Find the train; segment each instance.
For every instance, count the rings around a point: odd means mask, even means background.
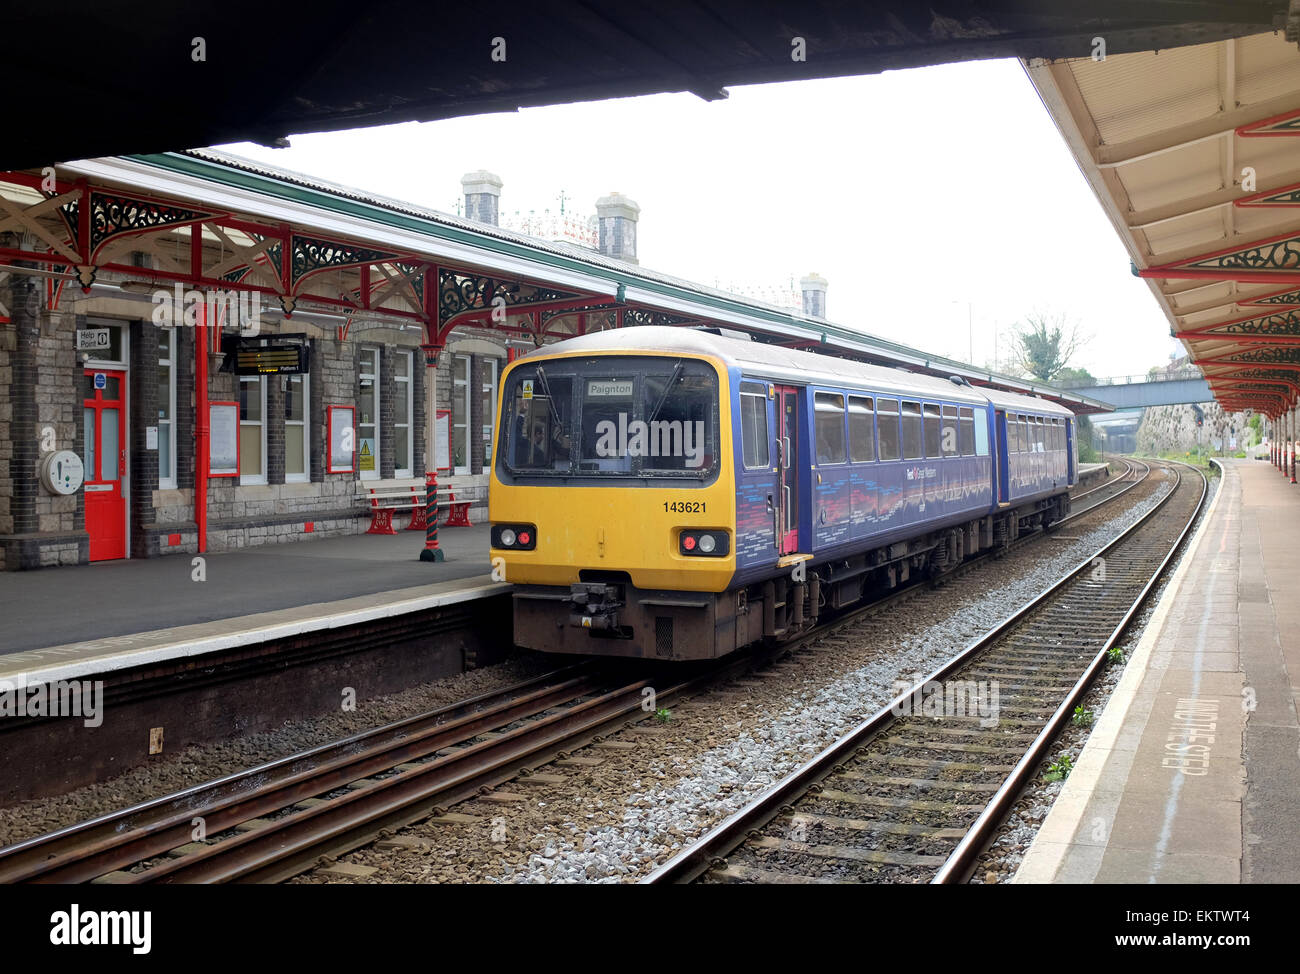
[[[512,587],[515,644],[542,652],[682,661],[718,658],[756,643],[792,640],[831,615],[913,581],[939,578],[979,552],[1003,550],[1024,533],[1047,528],[1067,515],[1078,466],[1074,413],[1047,400],[761,342],[703,329],[639,326],[581,335],[531,352],[510,364],[500,382],[489,494],[491,559]]]

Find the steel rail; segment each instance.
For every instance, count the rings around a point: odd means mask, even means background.
[[[1202,492],[1185,526],[1124,616],[1031,745],[931,881],[936,884],[949,884],[965,881],[975,867],[977,860],[1010,810],[1034,770],[1046,756],[1054,740],[1069,721],[1073,711],[1107,663],[1108,654],[1132,623],[1177,556],[1202,511],[1208,491],[1208,481],[1202,473]]]
[[[762,828],[813,786],[841,767],[850,756],[895,721],[897,711],[928,683],[941,680],[961,668],[996,643],[1078,577],[1092,568],[1095,560],[1130,540],[1136,532],[1160,511],[1176,493],[1180,477],[1162,499],[1123,532],[1090,555],[1037,596],[1019,608],[989,631],[854,728],[783,779],[777,782],[641,881],[647,884],[692,882],[744,842],[751,832]]]
[[[215,817],[209,824],[218,828],[227,820],[253,808],[261,809],[292,789],[299,789],[314,775],[344,776],[398,750],[409,752],[461,738],[575,696],[594,687],[594,664],[582,663],[561,668],[518,683],[302,751],[236,773],[0,848],[0,883],[31,881],[60,882],[82,881],[135,862],[143,856],[156,855],[189,841],[193,817],[202,814]]]

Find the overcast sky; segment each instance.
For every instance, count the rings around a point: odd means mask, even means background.
[[[596,197],[618,190],[641,204],[637,252],[642,265],[710,285],[779,285],[814,270],[829,280],[828,317],[835,322],[929,351],[968,361],[973,319],[973,361],[993,362],[995,330],[1004,334],[998,362],[1006,362],[1008,328],[1034,310],[1068,315],[1090,339],[1072,361],[1099,376],[1141,373],[1178,349],[1145,282],[1131,276],[1128,256],[1017,60],[947,65],[852,78],[732,88],[729,100],[707,103],[691,95],[663,95],[292,138],[292,148],[275,150],[245,143],[224,148],[264,162],[453,213],[463,173],[486,168],[503,178],[502,211],[558,209],[560,192],[581,213],[593,213]]]

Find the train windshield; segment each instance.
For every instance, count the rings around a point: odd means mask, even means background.
[[[539,478],[664,478],[707,481],[716,475],[719,461],[718,382],[716,372],[706,363],[684,357],[621,357],[561,358],[515,368],[504,390],[498,450],[498,473],[516,482]]]

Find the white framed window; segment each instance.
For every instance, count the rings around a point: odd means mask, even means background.
[[[483,400],[483,414],[482,436],[484,447],[484,470],[491,467],[493,435],[495,428],[495,417],[499,363],[496,358],[485,358],[483,362],[484,380],[482,388]]]
[[[175,489],[177,485],[176,476],[176,445],[175,426],[177,339],[176,331],[169,329],[160,329],[159,336],[157,386],[158,414],[158,433],[157,448],[159,489]]]
[[[241,376],[239,383],[239,403],[240,423],[239,438],[240,484],[245,485],[263,485],[267,483],[266,457],[267,453],[266,416],[266,382],[264,376]]]
[[[452,460],[454,474],[465,475],[470,472],[470,444],[468,435],[470,420],[470,384],[471,356],[456,354],[453,360],[452,418]]]
[[[360,480],[378,479],[380,475],[379,453],[380,447],[380,426],[379,419],[380,397],[380,350],[376,347],[363,347],[360,352],[359,374],[360,390],[358,404],[357,437],[356,451]]]
[[[308,416],[309,375],[281,375],[285,409],[285,483],[305,483],[310,481],[310,441]]]
[[[394,416],[393,429],[395,477],[406,478],[413,476],[413,441],[412,437],[413,393],[412,373],[413,365],[413,353],[409,351],[396,351],[393,358],[394,376]]]

